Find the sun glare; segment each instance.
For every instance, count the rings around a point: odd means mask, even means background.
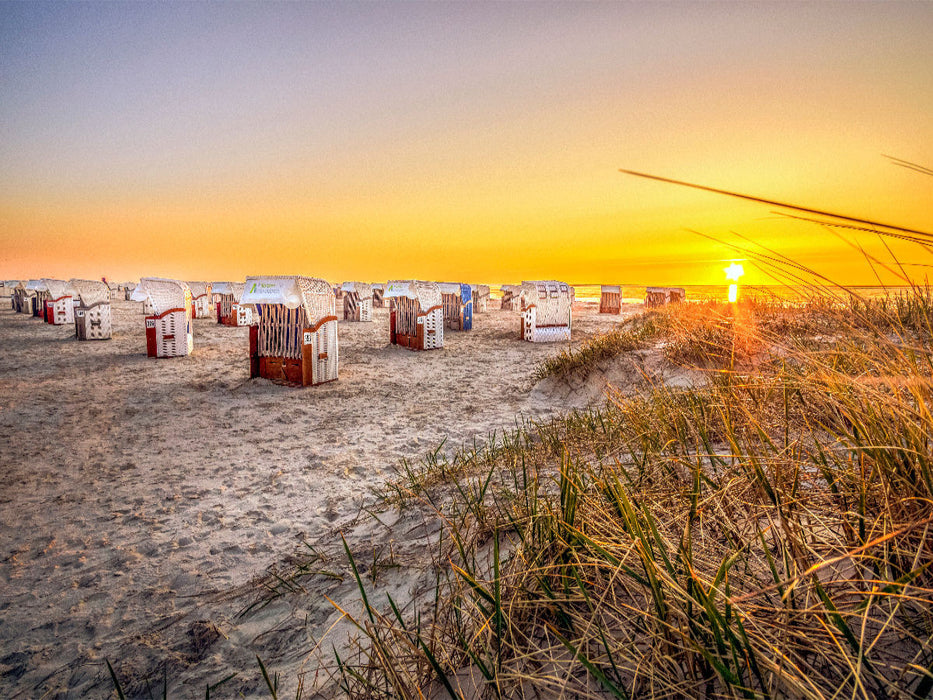
[[[737,302],[738,290],[737,280],[744,275],[744,269],[742,265],[733,261],[728,267],[724,269],[726,275],[726,279],[733,282],[729,285],[728,296],[728,302],[733,303]]]

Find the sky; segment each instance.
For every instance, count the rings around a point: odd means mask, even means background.
[[[163,2],[0,2],[0,278],[76,277],[136,280],[142,276],[225,280],[260,274],[301,274],[335,281],[410,278],[496,283],[535,279],[614,284],[719,284],[730,261],[749,258],[738,245],[777,252],[841,284],[896,282],[882,264],[894,257],[915,280],[925,276],[933,256],[919,246],[786,218],[770,207],[622,175],[621,167],[933,232],[933,177],[895,164],[890,156],[933,168],[933,2],[833,3],[547,2]],[[747,283],[778,282],[777,271],[745,263]]]

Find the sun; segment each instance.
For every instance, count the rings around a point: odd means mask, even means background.
[[[744,269],[742,265],[738,263],[732,262],[729,267],[725,268],[726,278],[731,281],[737,281],[740,277],[744,275]]]

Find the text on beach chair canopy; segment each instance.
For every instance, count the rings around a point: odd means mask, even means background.
[[[423,310],[442,305],[441,293],[436,283],[412,280],[394,280],[387,283],[385,287],[384,298],[397,298],[402,297],[417,300]]]

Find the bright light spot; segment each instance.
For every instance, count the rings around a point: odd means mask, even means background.
[[[738,284],[736,283],[740,277],[744,275],[744,268],[740,263],[732,262],[729,267],[725,268],[726,278],[734,283],[729,285],[728,296],[728,302],[733,303],[737,302],[738,290]]]
[[[726,276],[728,280],[737,281],[740,277],[744,275],[744,269],[742,265],[738,263],[732,262],[729,267],[725,268]]]

